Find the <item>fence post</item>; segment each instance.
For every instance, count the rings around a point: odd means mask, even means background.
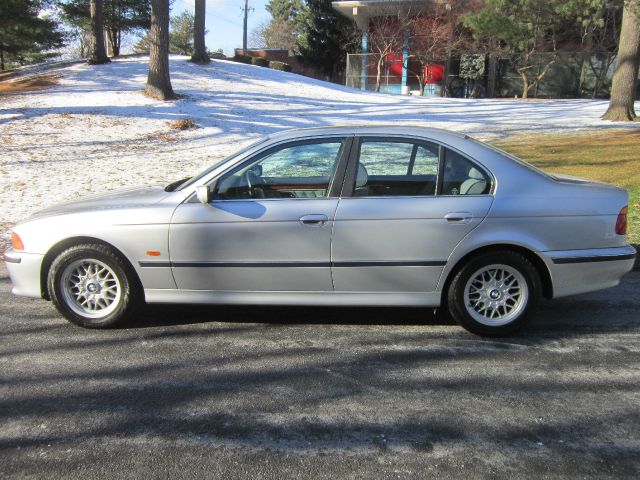
[[[401,92],[404,96],[409,94],[409,89],[407,81],[409,54],[409,37],[408,32],[405,31],[403,34],[403,39],[402,62],[402,75]]]
[[[367,31],[363,29],[362,36],[362,52],[363,52],[361,68],[361,90],[367,90],[368,65],[368,57],[369,59],[368,50],[368,38]]]

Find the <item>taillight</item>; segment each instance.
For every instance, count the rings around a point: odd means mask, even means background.
[[[24,251],[24,245],[22,240],[18,234],[14,232],[12,232],[12,245],[13,249],[20,251]]]
[[[627,216],[628,206],[624,206],[620,211],[617,217],[615,228],[615,233],[619,235],[626,235],[627,229]]]

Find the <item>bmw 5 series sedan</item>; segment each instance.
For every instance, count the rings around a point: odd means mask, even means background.
[[[463,135],[435,129],[392,126],[307,129],[282,132],[263,139],[189,179],[163,187],[151,186],[94,196],[44,210],[13,228],[13,246],[4,254],[15,294],[48,299],[71,323],[90,328],[111,327],[130,319],[141,303],[402,306],[439,307],[448,311],[464,328],[479,335],[509,335],[530,320],[541,298],[556,298],[615,286],[634,263],[635,250],[625,242],[628,195],[624,189],[580,179],[549,175],[501,151]]]

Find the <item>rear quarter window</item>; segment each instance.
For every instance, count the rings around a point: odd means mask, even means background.
[[[445,148],[442,177],[442,184],[441,195],[480,195],[490,193],[491,185],[491,180],[484,170],[465,157],[452,150]]]

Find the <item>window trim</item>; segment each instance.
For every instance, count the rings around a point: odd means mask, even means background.
[[[408,135],[369,134],[365,135],[360,135],[356,134],[353,139],[346,172],[341,193],[339,198],[368,199],[416,198],[455,197],[461,197],[461,195],[445,195],[441,193],[443,179],[441,173],[443,171],[445,155],[445,148],[452,150],[470,162],[485,174],[489,179],[491,185],[488,193],[483,194],[463,195],[465,198],[490,196],[494,195],[496,182],[495,176],[483,164],[456,148],[440,141],[431,138]],[[353,196],[355,176],[360,153],[360,147],[363,141],[371,141],[384,142],[424,144],[429,143],[435,145],[439,148],[439,154],[438,171],[436,181],[436,192],[432,195],[421,195],[375,196],[357,197]]]

